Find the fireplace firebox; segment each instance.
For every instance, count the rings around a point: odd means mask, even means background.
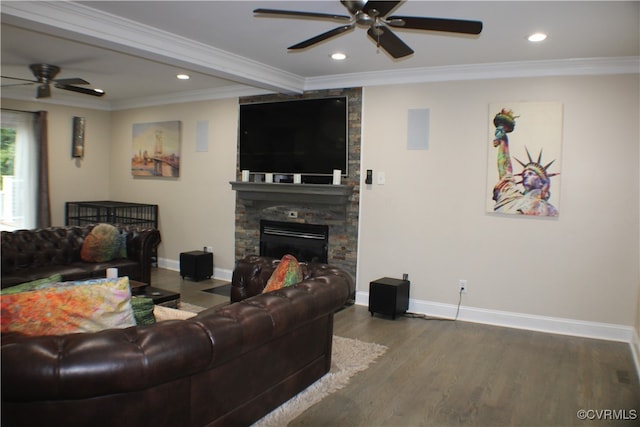
[[[274,221],[260,220],[260,255],[275,258],[280,258],[288,253],[295,256],[298,261],[327,263],[328,259],[328,250],[329,228],[327,225],[306,224]]]

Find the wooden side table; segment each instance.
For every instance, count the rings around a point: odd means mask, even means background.
[[[135,282],[137,286],[132,286],[131,290],[133,296],[151,298],[155,305],[160,305],[172,308],[177,308],[180,300],[180,293],[152,287],[145,284],[139,285],[143,282]]]

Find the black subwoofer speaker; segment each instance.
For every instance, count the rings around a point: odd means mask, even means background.
[[[409,289],[410,281],[385,277],[380,279],[370,282],[369,297],[369,310],[372,316],[377,313],[388,315],[395,319],[396,315],[404,313],[408,310],[409,302]]]
[[[196,281],[207,279],[212,277],[213,273],[213,253],[201,251],[193,251],[187,252],[180,253],[180,274],[184,280],[186,275]]]

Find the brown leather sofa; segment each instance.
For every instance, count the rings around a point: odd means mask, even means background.
[[[90,334],[30,337],[9,334],[2,337],[2,426],[32,426],[53,425],[76,426],[246,426],[257,420],[323,376],[330,368],[334,313],[346,303],[354,290],[354,282],[348,274],[336,267],[304,265],[306,278],[297,285],[273,292],[258,295],[218,308],[209,309],[188,320],[172,320],[145,326],[108,330]],[[257,276],[261,277],[263,287],[274,262],[257,257],[240,260],[233,279],[258,287]]]
[[[1,231],[1,284],[2,288],[50,276],[59,272],[65,281],[105,277],[107,268],[113,267],[118,268],[119,276],[127,276],[131,279],[150,284],[152,257],[161,241],[160,232],[156,229],[139,229],[133,226],[116,226],[122,231],[127,231],[127,258],[97,263],[82,262],[80,253],[84,239],[94,227],[94,224],[82,226],[53,227],[33,230]]]
[[[266,283],[277,266],[280,260],[274,258],[252,255],[237,261],[232,277],[230,298],[231,302],[236,302],[261,293]],[[303,278],[308,279],[320,276],[327,272],[337,275],[343,276],[344,280],[352,281],[351,277],[346,271],[327,264],[300,262]],[[354,287],[347,303],[352,304],[355,300],[355,287]]]

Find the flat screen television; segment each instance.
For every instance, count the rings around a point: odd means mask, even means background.
[[[347,97],[328,97],[330,98],[307,99],[247,104],[240,105],[239,128],[239,157],[240,169],[258,173],[292,174],[297,173],[310,176],[323,176],[332,175],[334,169],[341,169],[343,177],[347,175],[348,153],[348,106]]]

